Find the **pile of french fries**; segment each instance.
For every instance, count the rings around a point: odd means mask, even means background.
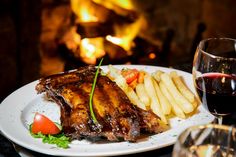
[[[169,73],[158,70],[152,74],[142,71],[143,77],[137,82],[131,86],[127,84],[125,78],[121,75],[120,70],[115,68],[111,65],[108,66],[109,69],[108,76],[114,80],[117,84],[126,94],[132,103],[145,110],[151,109],[155,114],[159,116],[162,121],[167,124],[170,117],[176,116],[180,118],[184,119],[194,112],[198,105],[198,102],[194,94],[191,92],[182,79],[180,75],[174,70]]]

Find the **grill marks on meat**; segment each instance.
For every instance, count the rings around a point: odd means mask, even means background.
[[[95,66],[87,66],[70,72],[54,75],[40,79],[40,81],[36,87],[38,93],[46,92],[48,96],[53,99],[56,103],[60,105],[61,111],[61,122],[65,134],[73,139],[88,138],[105,137],[111,141],[117,141],[121,139],[129,141],[135,141],[140,136],[140,132],[142,131],[150,133],[158,133],[167,129],[166,127],[155,114],[150,111],[145,111],[134,106],[123,91],[112,81],[107,77],[99,74],[95,88],[93,99],[93,109],[99,124],[94,124],[90,114],[89,103],[89,96],[91,91],[92,85],[96,70]]]

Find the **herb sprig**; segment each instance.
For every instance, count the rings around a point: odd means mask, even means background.
[[[91,93],[90,92],[89,106],[92,119],[94,123],[98,123],[98,122],[94,113],[93,107],[93,103],[92,100],[93,102],[93,97],[96,84],[99,71],[101,65],[103,60],[103,58],[101,59],[96,71],[94,79],[92,86]]]
[[[65,136],[63,133],[62,133],[55,135],[45,135],[40,132],[36,134],[35,134],[31,132],[31,135],[35,138],[41,138],[43,143],[54,144],[58,147],[66,149],[67,148],[69,148],[70,138]]]
[[[31,124],[30,127],[30,132],[31,136],[33,136],[35,138],[41,138],[43,142],[43,143],[54,144],[58,147],[61,148],[65,148],[63,149],[69,148],[70,140],[70,138],[65,136],[64,133],[61,132],[60,134],[52,135],[45,135],[40,132],[36,134],[34,134],[31,130]]]

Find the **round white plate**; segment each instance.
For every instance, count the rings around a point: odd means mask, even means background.
[[[66,149],[57,148],[56,146],[42,143],[41,139],[36,139],[31,136],[28,129],[29,124],[32,124],[34,113],[37,112],[43,113],[50,118],[58,122],[60,121],[60,111],[57,105],[44,99],[44,94],[36,94],[35,85],[39,82],[37,80],[22,87],[11,94],[0,104],[0,129],[3,134],[12,141],[21,146],[34,151],[46,154],[58,156],[111,156],[128,154],[142,152],[157,149],[171,145],[176,141],[178,135],[186,128],[193,125],[203,124],[208,123],[213,121],[214,117],[200,105],[197,113],[187,119],[172,118],[170,121],[171,129],[162,133],[150,136],[134,143],[126,142],[90,142],[86,140],[79,141],[75,141],[70,144],[70,148]],[[161,67],[154,66],[132,65],[115,65],[113,66],[120,69],[125,68],[135,68],[144,70],[151,73],[157,70],[161,70],[169,73],[171,71],[175,70],[178,74],[182,75],[188,87],[195,93],[191,74],[179,70]],[[102,66],[103,70],[107,73],[107,66]]]

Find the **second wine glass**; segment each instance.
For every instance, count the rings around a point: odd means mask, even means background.
[[[172,157],[235,157],[236,155],[236,128],[230,126],[224,125],[213,124],[209,124],[207,125],[202,125],[194,126],[190,127],[185,130],[179,135],[174,147],[172,154]]]
[[[236,112],[235,104],[236,100],[236,40],[228,38],[212,38],[201,41],[198,46],[194,57],[192,73],[195,87],[199,97],[203,105],[218,119],[218,123],[222,125],[222,120],[224,116],[229,115]]]

